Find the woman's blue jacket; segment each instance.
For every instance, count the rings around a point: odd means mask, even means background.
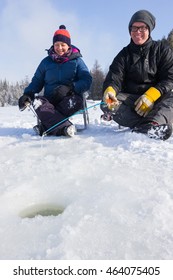
[[[72,54],[69,58],[69,60],[63,63],[58,63],[49,56],[45,57],[41,62],[36,70],[31,82],[28,87],[25,88],[24,94],[31,93],[37,93],[41,92],[44,87],[44,95],[47,99],[51,99],[53,91],[57,86],[62,85],[72,86],[75,93],[79,95],[87,91],[90,87],[92,82],[92,78],[87,67],[81,57],[80,51]]]

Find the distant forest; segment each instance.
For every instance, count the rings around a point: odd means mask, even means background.
[[[25,87],[27,87],[30,81],[29,80],[27,76],[25,79],[20,82],[17,82],[15,85],[6,80],[0,80],[0,107],[11,105],[17,105],[19,97],[23,94]],[[102,69],[97,60],[96,60],[91,71],[90,72],[92,76],[93,80],[90,90],[88,93],[88,98],[94,100],[100,100],[102,97],[102,88],[103,82],[105,78],[106,73],[103,72]],[[166,39],[165,37],[161,40],[169,44],[173,50],[173,28]]]

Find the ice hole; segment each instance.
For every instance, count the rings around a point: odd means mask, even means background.
[[[33,218],[39,215],[44,216],[57,216],[63,213],[64,209],[63,207],[58,205],[52,204],[36,204],[38,205],[33,205],[26,208],[19,213],[19,216],[22,218]]]

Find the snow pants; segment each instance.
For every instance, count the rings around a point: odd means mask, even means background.
[[[33,105],[34,108],[39,120],[41,123],[44,130],[45,131],[58,123],[61,123],[51,130],[49,134],[49,135],[53,135],[58,136],[62,135],[63,128],[68,126],[72,124],[67,118],[74,114],[75,113],[79,110],[82,109],[83,105],[82,97],[78,95],[71,95],[73,96],[68,96],[64,97],[62,101],[58,103],[56,107],[51,103],[44,97],[38,97],[34,100]]]
[[[157,122],[160,126],[160,124],[173,123],[173,91],[169,92],[169,93],[165,94],[155,102],[153,109],[150,111],[146,117],[143,117],[137,114],[135,110],[135,104],[134,106],[135,101],[140,97],[138,95],[123,93],[119,93],[117,96],[118,101],[119,99],[119,104],[112,113],[113,117],[113,120],[120,125],[126,127],[135,128],[133,127],[138,126],[144,123],[153,122]],[[107,112],[111,113],[107,107],[107,105],[103,104],[101,107],[102,111],[106,113]]]

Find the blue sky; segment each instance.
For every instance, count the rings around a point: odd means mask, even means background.
[[[10,82],[22,81],[27,76],[31,79],[39,63],[48,54],[44,51],[51,46],[54,32],[58,29],[60,24],[65,24],[71,35],[72,43],[78,47],[81,51],[83,58],[89,69],[92,69],[96,58],[103,71],[107,70],[114,57],[123,47],[129,43],[130,39],[128,31],[128,24],[133,13],[141,9],[149,10],[156,18],[156,27],[152,34],[152,38],[156,40],[168,36],[169,32],[173,29],[173,2],[169,0],[147,0],[143,1],[131,0],[86,0],[88,1],[80,0],[30,0],[0,0],[0,79],[6,79]]]

